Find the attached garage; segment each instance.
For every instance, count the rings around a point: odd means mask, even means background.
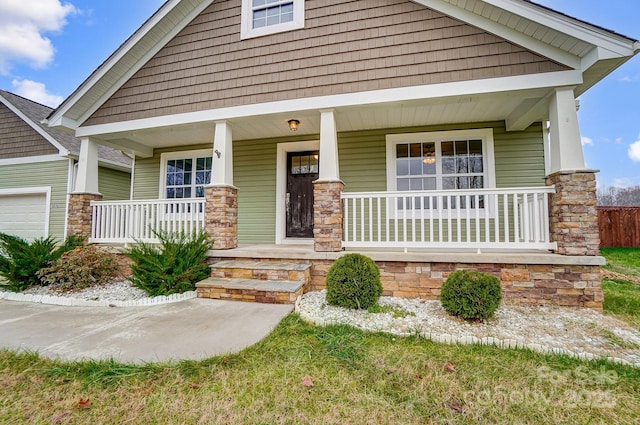
[[[16,235],[30,240],[48,235],[49,219],[49,203],[51,191],[49,187],[39,188],[0,189],[0,232]]]

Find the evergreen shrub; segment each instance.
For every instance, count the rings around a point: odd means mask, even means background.
[[[441,289],[440,300],[443,307],[449,314],[460,317],[466,320],[484,320],[493,316],[500,304],[502,298],[500,280],[494,276],[489,274],[473,271],[459,270],[450,274],[444,283]]]
[[[73,236],[68,237],[61,246],[57,246],[55,238],[49,237],[36,239],[30,242],[20,237],[3,233],[0,233],[0,278],[0,288],[15,292],[20,292],[34,285],[47,285],[37,274],[37,272],[59,258],[63,253],[83,245],[84,241],[81,237]]]
[[[191,234],[164,231],[156,233],[161,245],[141,242],[125,251],[125,255],[132,260],[131,269],[132,275],[130,279],[134,286],[144,290],[151,296],[167,295],[195,290],[195,283],[210,276],[210,269],[207,263],[207,251],[213,247],[206,232]]]
[[[343,255],[337,259],[328,271],[326,279],[326,287],[327,293],[326,297],[328,304],[353,309],[367,309],[376,304],[382,292],[382,286],[379,269],[375,263],[371,258],[358,254],[354,253]]]

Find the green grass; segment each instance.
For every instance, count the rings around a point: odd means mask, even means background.
[[[556,424],[635,423],[640,414],[640,369],[612,364],[605,361],[584,362],[564,356],[544,355],[525,350],[505,350],[490,346],[461,346],[438,344],[417,337],[399,338],[384,334],[365,333],[346,326],[315,327],[292,315],[283,320],[271,335],[258,344],[238,354],[170,364],[124,365],[109,361],[67,363],[43,359],[35,355],[0,351],[0,423],[35,424],[199,424],[401,424],[552,423]],[[303,379],[308,375],[314,383],[312,387],[303,386]],[[444,369],[447,361],[454,365],[455,373]]]
[[[602,256],[606,257],[607,264],[604,268],[620,273],[640,277],[640,248],[633,248],[617,247],[615,248],[602,248],[600,251]]]
[[[603,279],[602,286],[604,294],[604,299],[603,308],[605,312],[626,321],[637,329],[640,329],[640,285],[632,282],[618,279]],[[606,259],[608,263],[604,268],[633,277],[640,277],[640,248],[602,248],[601,253]]]

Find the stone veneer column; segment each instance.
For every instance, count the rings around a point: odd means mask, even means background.
[[[92,214],[91,201],[100,201],[104,198],[101,194],[87,193],[71,193],[69,196],[69,200],[67,218],[67,236],[81,236],[86,240],[91,236]]]
[[[596,180],[594,171],[560,171],[547,176],[546,185],[555,185],[556,193],[550,195],[550,232],[551,240],[558,243],[558,253],[564,255],[595,256],[599,255],[599,238],[596,191]]]
[[[343,227],[343,211],[342,207],[341,196],[344,186],[343,181],[324,181],[318,180],[314,182],[314,250],[318,252],[336,252],[342,250]]]
[[[214,249],[232,249],[237,247],[238,243],[238,230],[237,232],[238,215],[237,188],[230,185],[210,185],[205,188],[206,197],[205,210],[205,230],[214,241]]]

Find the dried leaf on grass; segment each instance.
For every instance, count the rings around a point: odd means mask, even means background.
[[[90,407],[90,400],[89,398],[85,399],[80,398],[76,405],[76,408],[81,409],[85,409]]]
[[[303,386],[307,388],[312,388],[314,385],[309,375],[306,375],[303,380],[302,383]]]
[[[444,366],[444,370],[451,373],[456,372],[455,366],[451,363],[450,362],[446,362]]]

